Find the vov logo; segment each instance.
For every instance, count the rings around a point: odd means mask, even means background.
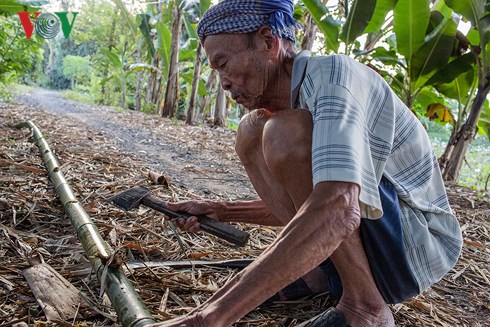
[[[68,17],[69,12],[62,12],[48,13],[34,12],[34,24],[31,18],[29,12],[17,12],[27,38],[30,39],[34,30],[38,36],[44,39],[51,39],[57,36],[61,29],[64,35],[64,37],[68,39],[78,12],[72,12],[72,18],[70,23]]]

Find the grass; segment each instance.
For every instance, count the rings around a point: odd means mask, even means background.
[[[97,104],[95,97],[94,97],[89,93],[81,93],[76,91],[70,90],[65,90],[61,92],[62,96],[67,99],[84,103],[91,104]]]
[[[22,93],[26,93],[30,91],[34,90],[37,88],[26,85],[20,84],[10,84],[12,83],[6,84],[0,83],[0,101],[8,103],[14,102],[14,98],[18,95]]]

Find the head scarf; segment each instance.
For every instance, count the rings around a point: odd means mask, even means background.
[[[270,26],[273,34],[281,38],[283,37],[295,42],[294,29],[303,27],[293,16],[294,8],[292,0],[223,0],[205,12],[197,27],[197,32],[203,44],[204,38],[209,35],[223,33],[248,33],[258,30],[261,26],[266,25]]]

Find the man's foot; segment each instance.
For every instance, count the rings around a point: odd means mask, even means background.
[[[305,275],[289,285],[280,291],[263,303],[263,307],[264,306],[272,305],[274,301],[283,301],[299,299],[308,296],[310,296],[328,291],[327,278],[322,269],[319,268],[319,267],[314,269]]]
[[[378,306],[368,305],[370,306],[357,306],[341,299],[337,305],[336,309],[342,313],[346,321],[350,326],[359,327],[390,327],[395,326],[394,318],[388,305],[384,303]]]
[[[334,307],[332,307],[327,310],[319,315],[296,326],[299,327],[350,327],[348,324],[346,318],[341,311]]]

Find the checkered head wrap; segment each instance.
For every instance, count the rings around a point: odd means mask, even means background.
[[[266,25],[271,27],[273,35],[295,41],[294,28],[302,28],[302,26],[293,16],[294,8],[292,0],[224,0],[208,9],[198,24],[197,32],[203,44],[205,36],[222,33],[235,33],[239,34],[252,32],[258,30],[261,26]]]

